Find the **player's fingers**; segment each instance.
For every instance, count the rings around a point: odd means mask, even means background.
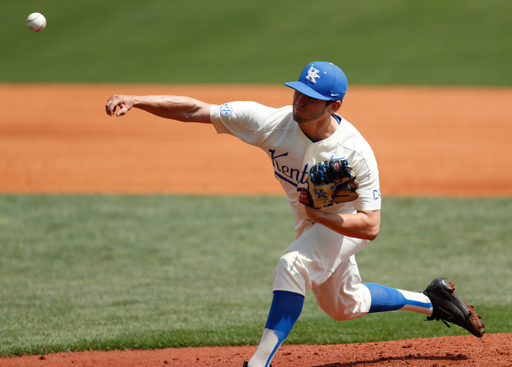
[[[123,103],[124,104],[120,104],[120,108],[121,107],[117,114],[115,115],[119,116],[117,117],[125,115],[130,109],[130,107]]]
[[[112,107],[110,106],[106,106],[106,113],[110,116],[112,116],[114,113],[116,109],[116,106]]]
[[[114,113],[117,107],[117,96],[113,96],[108,99],[108,100],[105,107],[106,109],[106,113],[110,116],[112,116]]]

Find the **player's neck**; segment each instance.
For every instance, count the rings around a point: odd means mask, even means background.
[[[325,118],[323,118],[316,120],[312,120],[298,124],[302,131],[311,141],[315,142],[320,141],[326,139],[332,135],[336,130],[340,126],[336,120],[333,116],[329,115]]]

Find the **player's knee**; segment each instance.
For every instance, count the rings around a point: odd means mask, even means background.
[[[321,309],[332,318],[337,321],[343,321],[355,319],[363,316],[368,313],[371,303],[371,296],[367,288],[363,286],[347,287],[346,283],[336,285],[331,280],[321,285],[313,288],[314,293],[318,304]]]
[[[335,320],[338,321],[346,321],[355,319],[360,317],[364,315],[363,314],[354,312],[354,309],[345,308],[340,310],[339,310],[335,313],[329,315]]]
[[[322,296],[316,296],[316,299],[319,306],[324,312],[332,318],[337,321],[341,321],[350,320],[353,316],[353,309],[342,300],[336,297],[331,297],[327,295]]]
[[[275,269],[273,279],[273,290],[288,291],[288,292],[297,293],[305,296],[307,291],[310,287],[310,282],[306,267],[303,262],[299,253],[297,252],[291,252],[283,255],[280,259]]]
[[[338,299],[334,303],[332,299],[325,301],[317,297],[317,302],[320,308],[327,314],[332,318],[337,321],[343,321],[352,320],[363,316],[368,312],[362,311],[357,302],[346,301]]]

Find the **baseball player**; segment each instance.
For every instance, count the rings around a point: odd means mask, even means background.
[[[377,163],[371,147],[354,126],[337,113],[347,90],[347,78],[338,66],[328,62],[312,62],[304,68],[298,80],[284,84],[294,90],[292,105],[276,109],[253,102],[236,101],[218,105],[212,105],[189,97],[171,96],[113,96],[107,101],[106,110],[108,115],[122,116],[132,108],[138,108],[162,117],[185,122],[212,123],[218,133],[230,134],[265,151],[274,169],[275,176],[282,186],[295,217],[296,240],[285,249],[275,269],[273,277],[273,297],[267,321],[259,344],[253,356],[244,366],[251,367],[269,366],[274,355],[291,330],[301,313],[307,291],[311,289],[319,305],[329,316],[338,321],[355,319],[370,313],[398,310],[413,311],[427,315],[427,319],[448,321],[462,327],[477,337],[483,337],[484,325],[471,306],[467,306],[454,292],[454,286],[443,278],[435,278],[423,292],[413,292],[371,283],[362,283],[355,257],[356,253],[377,237],[380,227],[381,196]]]

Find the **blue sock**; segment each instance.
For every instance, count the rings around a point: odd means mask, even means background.
[[[363,283],[370,290],[371,296],[371,307],[369,313],[381,312],[388,311],[398,310],[404,307],[407,303],[407,299],[403,295],[403,294],[396,289],[388,287],[373,283]]]
[[[274,291],[272,302],[265,328],[273,331],[277,336],[279,341],[275,349],[272,353],[272,357],[275,352],[288,335],[301,314],[305,298],[300,294],[282,291]]]
[[[429,298],[422,293],[396,289],[373,283],[363,283],[369,289],[371,296],[371,306],[369,312],[370,313],[399,310],[416,312],[431,315],[433,310],[432,304]]]
[[[299,317],[304,305],[304,297],[296,293],[279,291],[275,291],[267,321],[260,342],[256,351],[248,363],[253,366],[269,366],[271,361],[280,345],[286,338],[292,329],[293,326]]]
[[[296,293],[281,291],[274,291],[273,298],[266,325],[261,339],[257,349],[253,356],[249,362],[250,365],[259,366],[269,366],[274,355],[279,347],[289,334],[293,326],[299,317],[303,307],[304,301],[304,297]]]

